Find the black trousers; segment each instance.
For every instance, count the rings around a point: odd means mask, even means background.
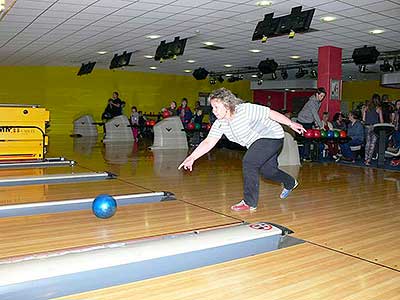
[[[291,190],[295,184],[295,179],[278,168],[278,163],[277,159],[283,145],[283,139],[271,139],[263,138],[265,139],[260,139],[254,142],[247,151],[243,158],[244,195],[244,200],[246,204],[253,207],[257,207],[259,195],[259,173],[265,178],[279,183],[283,183],[284,187]]]

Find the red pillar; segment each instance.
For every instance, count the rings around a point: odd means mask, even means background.
[[[336,112],[340,112],[341,108],[340,103],[342,95],[342,49],[332,46],[323,46],[318,49],[318,78],[317,83],[318,87],[324,87],[327,92],[327,94],[321,105],[320,114],[322,118],[323,111],[328,111],[331,120]]]

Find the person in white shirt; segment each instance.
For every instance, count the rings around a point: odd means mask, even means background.
[[[286,125],[301,135],[305,130],[302,125],[293,122],[283,115],[265,106],[249,103],[245,103],[224,87],[213,92],[210,96],[210,102],[217,120],[213,124],[207,137],[180,165],[178,169],[182,168],[191,171],[194,161],[212,149],[217,143],[223,134],[230,140],[248,148],[246,153],[243,158],[244,198],[238,203],[230,208],[235,211],[256,210],[259,196],[259,174],[266,178],[283,184],[284,187],[280,196],[281,199],[287,198],[290,193],[299,183],[292,177],[278,168],[277,157],[283,145],[284,133],[282,126],[279,123]]]

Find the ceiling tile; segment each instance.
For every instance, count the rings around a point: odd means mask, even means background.
[[[235,4],[228,2],[214,1],[212,1],[205,4],[201,5],[201,8],[210,9],[215,10],[216,11],[225,9],[230,7],[235,6]]]
[[[104,7],[121,8],[132,4],[132,1],[114,0],[98,0],[100,1],[96,1],[94,5],[97,6]]]
[[[360,7],[364,7],[363,6],[375,3],[381,2],[383,1],[377,0],[345,0],[346,3],[352,5]]]
[[[209,16],[217,18],[230,18],[240,16],[241,14],[236,13],[238,12],[222,11],[216,11],[210,14],[209,15]]]
[[[74,4],[72,5],[78,4],[76,0],[59,0],[57,1],[51,0],[46,2],[50,2],[57,3],[55,2],[62,4]],[[89,5],[93,3],[95,1],[91,0],[79,0],[79,4],[84,5]],[[113,0],[109,0],[111,1]]]
[[[178,0],[173,3],[174,5],[190,7],[196,7],[204,5],[214,1],[206,0]]]
[[[251,11],[258,10],[257,7],[250,5],[236,5],[228,8],[226,8],[226,11],[228,11],[240,13],[246,13]]]
[[[396,25],[400,23],[400,20],[398,20],[391,18],[385,18],[385,19],[374,21],[374,24],[378,26],[393,27],[391,26]]]
[[[207,16],[213,13],[214,11],[210,9],[198,8],[194,8],[190,10],[185,12],[185,14],[189,15],[200,16]]]
[[[54,5],[49,8],[49,10],[59,11],[66,12],[78,12],[86,8],[88,6],[84,4],[73,4],[59,3],[55,3]]]
[[[33,1],[26,0],[22,1],[16,1],[13,7],[13,11],[15,9],[38,9],[40,10],[48,8],[51,4],[50,2],[45,2]]]
[[[5,22],[10,22],[10,24],[14,22],[17,23],[28,23],[32,21],[37,17],[33,16],[23,16],[7,14],[3,19],[1,22],[2,22],[2,26],[5,26]]]
[[[73,19],[86,20],[93,21],[98,20],[104,17],[106,15],[102,14],[94,14],[88,13],[82,12],[84,13],[80,13],[72,18]]]
[[[331,2],[333,2],[333,0],[295,0],[294,2],[298,4],[299,5],[304,5],[310,7],[317,7],[324,4]]]
[[[44,11],[42,10],[37,9],[21,8],[13,8],[8,14],[8,15],[25,16],[33,16],[35,17],[39,15]]]
[[[396,9],[381,11],[380,14],[384,14],[383,15],[395,18],[400,19],[400,8]]]
[[[359,8],[351,8],[353,9],[341,10],[336,12],[336,14],[347,17],[354,17],[363,15],[371,13],[370,12],[370,11]]]
[[[334,1],[326,4],[320,5],[318,6],[318,10],[323,10],[329,12],[334,12],[351,9],[354,8],[352,5],[346,4],[342,2],[338,1]]]
[[[63,21],[75,15],[77,13],[75,12],[57,11],[51,10],[47,10],[42,14],[40,18],[50,17],[51,18],[56,18]]]
[[[139,1],[130,5],[127,9],[140,10],[150,11],[163,7],[163,5],[162,3],[158,1],[153,3],[149,3],[144,1]]]
[[[363,7],[363,8],[372,12],[377,12],[394,9],[399,9],[400,7],[400,2],[396,3],[391,1],[380,1],[380,2],[364,6]]]
[[[117,8],[107,7],[90,6],[84,10],[85,13],[90,14],[94,14],[107,15],[117,11]]]
[[[382,20],[382,19],[386,19],[387,17],[377,13],[370,13],[365,15],[354,17],[355,20],[357,20],[368,23],[373,24],[375,24],[375,21]]]
[[[55,26],[63,22],[65,20],[55,17],[50,17],[42,16],[35,20],[35,23],[42,23],[49,24],[53,24],[53,26]]]

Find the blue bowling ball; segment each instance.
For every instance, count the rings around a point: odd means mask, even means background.
[[[334,131],[333,130],[329,130],[327,133],[327,138],[334,138]]]
[[[99,218],[106,219],[112,217],[115,213],[117,209],[117,203],[115,199],[111,196],[107,194],[102,194],[97,196],[94,200],[92,204],[92,210],[95,216]]]

